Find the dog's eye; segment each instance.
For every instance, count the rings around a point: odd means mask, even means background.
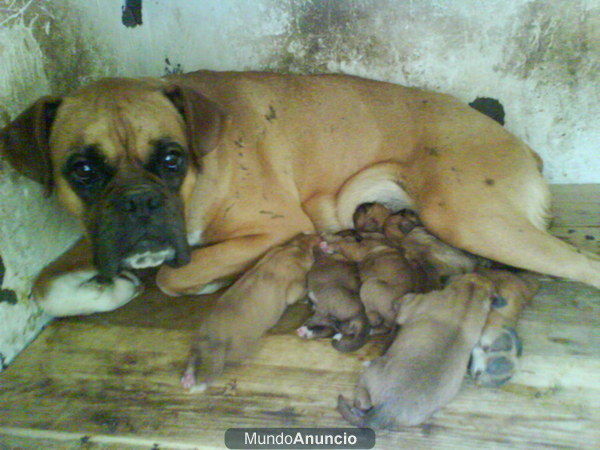
[[[93,182],[97,180],[99,175],[94,163],[84,158],[71,161],[69,173],[73,180],[84,184],[88,184]]]
[[[177,150],[172,149],[167,151],[163,156],[161,160],[161,163],[164,169],[173,172],[177,172],[181,170],[185,162],[185,158],[184,154]]]

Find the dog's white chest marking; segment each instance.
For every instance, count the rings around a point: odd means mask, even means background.
[[[151,267],[155,267],[174,257],[175,251],[172,247],[157,251],[147,251],[129,256],[122,261],[129,267],[135,269],[139,269]]]
[[[45,312],[53,316],[64,316],[88,314],[113,310],[127,303],[142,291],[141,285],[136,276],[128,272],[123,272],[108,283],[99,283],[95,278],[98,273],[92,269],[70,272],[56,278],[50,283],[43,299],[39,299],[42,307]]]

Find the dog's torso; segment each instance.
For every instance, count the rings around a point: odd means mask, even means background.
[[[300,76],[261,73],[201,72],[173,77],[176,81],[197,90],[223,107],[230,117],[218,150],[206,157],[204,170],[191,201],[188,228],[193,235],[203,229],[203,242],[212,242],[246,233],[245,224],[255,224],[270,220],[282,222],[297,221],[297,212],[288,205],[304,205],[316,197],[337,194],[347,180],[366,168],[389,161],[401,164],[409,196],[419,196],[424,184],[431,184],[426,189],[437,188],[431,179],[460,166],[460,182],[469,182],[469,178],[482,176],[480,168],[464,166],[465,152],[470,160],[490,158],[485,146],[477,146],[477,127],[485,128],[488,139],[490,132],[509,136],[501,127],[490,124],[491,120],[447,95],[341,75]],[[496,161],[486,178],[503,178],[512,173],[504,166],[515,163],[515,156]],[[521,144],[507,151],[518,154],[517,160],[529,161],[528,149]],[[322,224],[315,212],[304,208],[313,223]],[[340,223],[326,223],[325,228],[340,229]],[[466,145],[456,145],[455,140],[463,140]],[[463,133],[467,121],[470,133]],[[337,217],[336,211],[324,215]]]

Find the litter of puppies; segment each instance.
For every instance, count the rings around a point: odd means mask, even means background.
[[[468,371],[479,385],[498,386],[508,381],[516,369],[521,344],[514,328],[523,308],[536,292],[539,285],[532,275],[514,271],[446,244],[428,232],[413,211],[405,210],[394,213],[381,204],[372,203],[359,206],[354,215],[354,229],[331,235],[299,236],[287,244],[271,250],[218,300],[216,310],[203,325],[194,344],[182,384],[189,390],[202,390],[222,372],[226,362],[239,360],[241,355],[228,354],[229,342],[244,341],[246,350],[256,342],[263,331],[274,325],[285,307],[307,295],[314,308],[314,314],[296,332],[303,339],[332,338],[332,346],[343,353],[360,349],[372,334],[388,334],[392,342],[383,355],[370,362],[360,377],[353,402],[339,396],[338,412],[354,426],[390,429],[419,425],[455,397]],[[234,308],[239,295],[273,303],[273,317],[254,318],[252,330],[235,336],[223,336],[221,342],[207,342],[203,333],[214,321],[227,320],[227,311]],[[253,327],[261,320],[261,327]]]

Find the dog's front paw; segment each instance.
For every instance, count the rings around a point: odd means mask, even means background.
[[[87,269],[63,274],[48,281],[43,289],[34,289],[34,296],[44,311],[53,316],[66,316],[88,314],[113,310],[127,303],[142,291],[142,287],[137,277],[129,272],[124,272],[111,279],[106,279],[99,276],[97,270]]]
[[[522,346],[521,341],[514,328],[505,326],[500,328],[492,328],[484,331],[479,342],[472,352],[469,371],[478,385],[490,387],[495,387],[500,386],[507,382],[514,374],[517,368],[518,358],[522,352]]]

